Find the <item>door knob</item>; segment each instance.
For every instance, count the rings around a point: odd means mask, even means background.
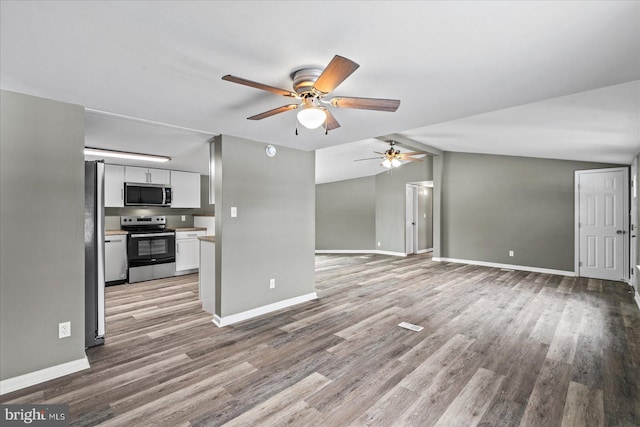
[[[618,230],[617,229],[616,234],[624,234],[627,233],[623,230]]]

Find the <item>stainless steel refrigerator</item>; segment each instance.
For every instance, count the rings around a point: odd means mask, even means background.
[[[105,170],[103,161],[85,161],[85,223],[84,232],[85,254],[85,347],[89,347],[104,344],[105,326],[105,300],[104,247],[104,182]]]

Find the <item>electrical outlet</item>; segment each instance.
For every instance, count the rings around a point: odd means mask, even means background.
[[[270,279],[269,283],[270,287],[270,289],[274,289],[275,287],[275,279]]]
[[[377,242],[377,246],[380,247],[381,246],[381,242]]]
[[[512,250],[509,251],[509,256],[512,257],[514,256],[514,251]]]
[[[59,339],[72,336],[71,335],[71,325],[69,321],[67,322],[59,323]]]
[[[186,216],[184,215],[181,216],[181,221],[184,221],[182,222],[186,221]]]

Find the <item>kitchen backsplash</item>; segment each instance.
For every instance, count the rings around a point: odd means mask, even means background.
[[[167,218],[167,226],[172,228],[179,227],[194,227],[193,215],[215,215],[215,205],[208,203],[208,196],[209,180],[207,175],[201,175],[201,207],[197,209],[183,208],[178,209],[166,207],[121,207],[123,208],[109,207],[105,208],[105,229],[108,230],[120,229],[120,216],[138,216],[165,215]],[[180,220],[183,215],[185,216],[185,221]]]
[[[136,212],[125,214],[124,215],[138,216],[161,215],[166,215],[167,223],[167,228],[194,227],[194,218],[192,214],[185,214],[185,221],[181,220],[182,215],[171,215],[164,213],[150,212],[152,209],[135,209]],[[120,215],[105,215],[105,230],[115,230],[120,229]]]

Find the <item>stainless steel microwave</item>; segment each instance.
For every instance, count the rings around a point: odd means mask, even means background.
[[[125,183],[125,206],[171,206],[172,192],[171,188],[164,185],[141,184],[137,183]]]

